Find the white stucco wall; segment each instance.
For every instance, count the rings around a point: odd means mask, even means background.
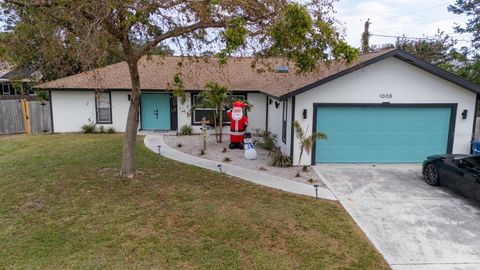
[[[130,92],[126,91],[111,91],[112,107],[112,125],[103,125],[107,127],[113,126],[117,132],[124,132],[126,128],[127,117],[130,104],[130,101],[128,100],[128,96]]]
[[[456,119],[453,153],[470,153],[470,141],[472,137],[472,132],[476,95],[472,92],[404,62],[392,57],[366,67],[296,96],[295,117],[302,125],[304,129],[308,128],[308,133],[311,134],[313,123],[313,103],[380,103],[384,102],[397,103],[454,103],[458,104]],[[311,164],[311,156],[304,153],[301,164]],[[299,151],[295,145],[294,150],[294,164],[298,164],[298,157]],[[468,110],[468,119],[462,119],[461,113],[464,109]],[[383,94],[392,94],[392,99],[383,99],[379,97]],[[303,109],[307,109],[307,119],[303,119],[302,115]],[[276,120],[277,125],[281,124],[281,119]]]
[[[87,124],[91,121],[95,122],[95,98],[94,91],[51,91],[51,96],[54,132],[77,132],[81,131],[81,125]]]
[[[178,113],[177,111],[178,117],[178,129],[180,130],[181,127],[185,125],[190,126],[191,126],[191,119],[190,115],[191,103],[191,93],[187,92],[186,95],[186,99],[184,103],[182,103],[180,98],[177,98],[177,107]],[[194,129],[194,133],[199,133],[200,131],[199,127],[193,127]]]
[[[287,112],[287,129],[286,144],[282,140],[282,124],[283,102],[274,98],[270,98],[273,100],[271,104],[269,102],[268,109],[268,130],[273,134],[271,135],[276,135],[277,141],[277,146],[279,146],[282,152],[287,155],[290,155],[291,123],[292,107],[292,98],[288,99]],[[280,102],[277,109],[274,102]]]
[[[247,99],[249,103],[253,105],[248,115],[249,122],[248,131],[254,134],[256,129],[265,130],[266,126],[266,95],[261,93],[247,93]]]
[[[95,98],[94,91],[52,91],[52,101],[54,128],[54,132],[77,132],[81,131],[81,126],[96,121],[95,102]],[[100,124],[106,127],[114,127],[117,132],[124,132],[130,103],[128,99],[129,91],[111,91],[112,117],[112,124]],[[247,131],[255,132],[255,129],[265,129],[266,122],[265,113],[266,107],[265,103],[266,98],[264,94],[258,93],[249,93],[247,98],[253,106],[248,115],[250,123]],[[190,113],[191,103],[191,93],[186,93],[186,101],[182,104],[179,97],[177,100],[178,108],[178,127],[179,129],[184,125],[192,126]],[[193,128],[195,133],[200,133],[200,126],[194,124]],[[225,133],[229,133],[229,127],[224,128]]]
[[[91,122],[96,123],[95,98],[95,91],[52,91],[52,111],[54,126],[54,132],[80,132],[82,126]],[[129,105],[128,96],[129,92],[125,91],[111,91],[112,117],[112,124],[97,124],[107,127],[114,127],[117,132],[124,132],[125,130]]]

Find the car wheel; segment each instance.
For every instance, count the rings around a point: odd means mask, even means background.
[[[428,164],[425,166],[424,173],[424,178],[426,183],[430,185],[436,186],[439,185],[439,176],[437,168],[432,164]]]

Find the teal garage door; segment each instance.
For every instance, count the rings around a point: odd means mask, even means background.
[[[315,162],[320,163],[408,163],[422,162],[427,156],[435,154],[445,154],[447,151],[451,113],[451,107],[317,107],[316,130],[327,134],[329,140],[317,141],[315,148]]]
[[[153,94],[145,93],[141,95],[141,130],[171,130],[170,98],[170,94]]]

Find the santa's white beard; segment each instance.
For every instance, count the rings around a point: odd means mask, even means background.
[[[232,112],[232,118],[234,121],[238,121],[242,119],[243,115],[243,113],[241,112],[238,113]]]

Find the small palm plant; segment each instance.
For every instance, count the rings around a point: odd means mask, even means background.
[[[223,109],[230,103],[231,99],[231,93],[228,88],[217,83],[213,82],[209,82],[206,86],[206,90],[201,92],[198,96],[196,104],[191,108],[192,112],[198,108],[213,108],[213,119],[209,119],[214,125],[216,140],[218,144],[222,142],[222,134],[224,118],[224,114]]]
[[[299,141],[300,154],[299,157],[299,165],[298,163],[299,169],[298,174],[300,173],[301,167],[302,169],[301,163],[303,152],[305,152],[309,155],[312,150],[313,146],[316,142],[318,140],[327,140],[327,135],[324,133],[318,132],[314,132],[309,136],[308,137],[304,134],[308,131],[308,125],[305,133],[303,129],[298,121],[294,121],[293,124],[296,136]]]

